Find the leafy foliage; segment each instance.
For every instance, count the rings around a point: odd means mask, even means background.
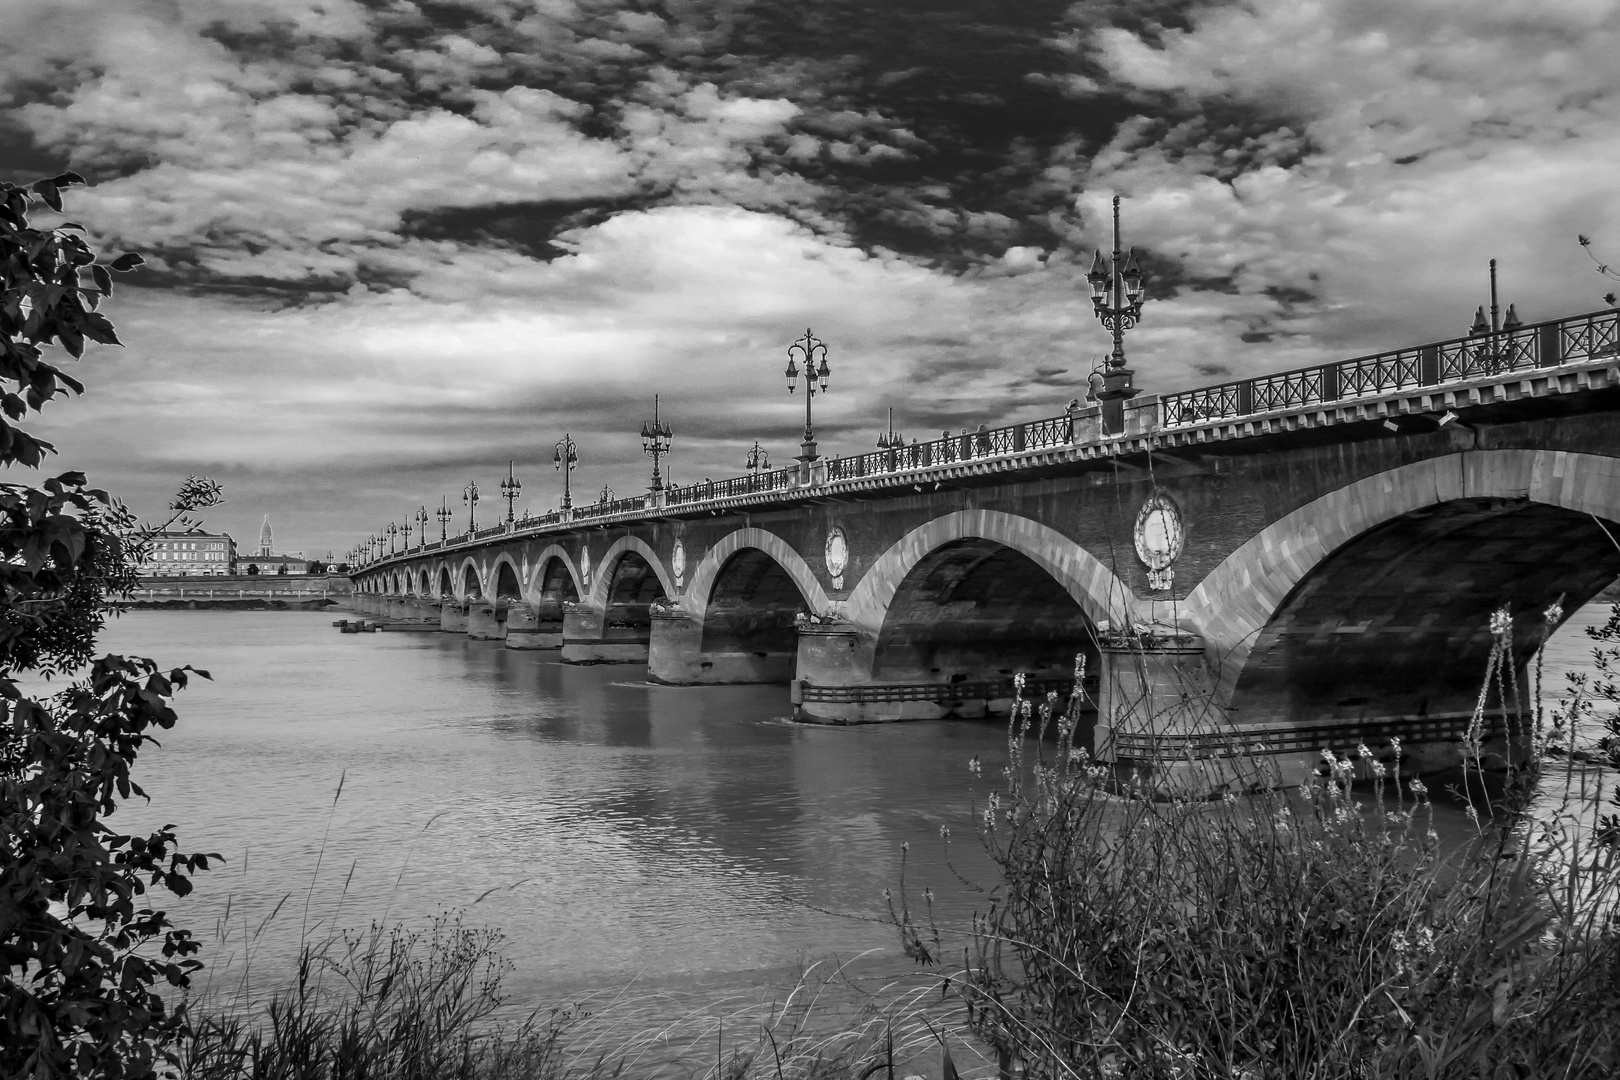
[[[123,799],[145,796],[130,769],[156,731],[176,723],[170,700],[197,673],[186,667],[164,672],[147,658],[93,655],[98,633],[134,580],[134,569],[153,530],[137,530],[129,510],[70,471],[33,486],[0,483],[0,913],[0,1076],[151,1078],[185,1028],[184,1013],[168,1009],[157,986],[186,987],[199,946],[146,899],[149,889],[185,896],[193,873],[219,857],[178,851],[172,825],[143,836],[122,834],[106,823]],[[63,189],[84,181],[71,172],[25,187],[0,185],[0,465],[37,467],[53,447],[16,426],[28,413],[84,386],[45,358],[53,345],[77,359],[88,341],[119,344],[111,323],[95,309],[112,291],[112,275],[142,264],[132,253],[100,264],[74,223],[36,229],[27,220],[37,201],[60,213]],[[194,477],[182,488],[162,529],[219,500],[218,485]],[[63,692],[47,694],[51,675],[83,671]]]

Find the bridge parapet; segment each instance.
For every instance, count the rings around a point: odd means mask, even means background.
[[[1445,386],[1620,356],[1620,312],[1606,311],[1369,355],[1323,365],[1164,395],[1161,404],[1161,425],[1167,428],[1317,408],[1350,400]]]

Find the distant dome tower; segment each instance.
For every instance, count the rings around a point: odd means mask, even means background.
[[[259,541],[259,557],[270,557],[273,553],[272,527],[266,514],[262,526]]]

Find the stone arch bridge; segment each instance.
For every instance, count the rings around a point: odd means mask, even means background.
[[[1541,612],[1558,602],[1568,614],[1620,577],[1620,326],[1607,312],[1128,403],[1121,434],[1105,435],[1096,409],[850,458],[821,459],[763,475],[695,485],[479,532],[385,557],[353,574],[362,611],[427,620],[516,648],[559,648],[564,662],[646,663],[650,679],[671,683],[783,682],[802,717],[840,722],[983,714],[1008,709],[1014,672],[1027,672],[1030,693],[1068,692],[1080,656],[1088,706],[1097,708],[1092,747],[1101,757],[1158,761],[1222,753],[1234,739],[1282,763],[1400,735],[1409,759],[1447,764],[1473,711],[1490,644],[1489,613],[1507,604],[1519,619],[1515,662],[1524,666],[1542,636]]]

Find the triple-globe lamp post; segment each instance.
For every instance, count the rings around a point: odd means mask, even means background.
[[[794,393],[799,375],[798,361],[803,360],[806,383],[806,419],[800,454],[797,459],[807,464],[817,459],[817,450],[813,428],[812,404],[815,393],[826,393],[830,371],[827,361],[827,346],[813,335],[808,327],[805,335],[791,344],[788,349],[789,362],[785,372],[790,394]]]
[[[447,540],[447,526],[453,515],[448,506],[447,495],[442,496],[441,510],[434,512],[441,526],[441,543]]]
[[[876,441],[877,448],[887,451],[887,466],[891,471],[896,469],[897,451],[905,445],[904,435],[894,430],[893,411],[891,406],[888,410],[888,428],[886,432],[880,433]]]
[[[508,477],[503,479],[500,484],[501,496],[508,502],[508,509],[505,523],[510,526],[515,522],[515,502],[521,493],[521,481],[515,477],[513,470],[513,462],[509,459],[509,466]]]
[[[644,452],[653,458],[652,481],[650,491],[655,495],[663,490],[664,484],[660,468],[660,459],[669,452],[673,434],[670,426],[659,419],[659,396],[655,394],[655,412],[652,420],[643,424],[641,435]]]
[[[418,527],[419,545],[419,550],[424,549],[427,542],[428,524],[432,517],[423,504],[414,515],[414,519]]]
[[[469,523],[468,534],[470,535],[476,531],[476,506],[480,497],[479,489],[474,479],[463,490],[463,500],[469,510]]]
[[[571,510],[571,474],[578,462],[577,446],[569,433],[565,433],[564,437],[556,444],[554,452],[554,467],[564,473],[565,488],[561,508],[565,513]]]
[[[1100,373],[1101,385],[1091,395],[1101,403],[1104,433],[1117,434],[1123,430],[1123,402],[1139,393],[1133,384],[1133,372],[1127,367],[1123,346],[1123,335],[1139,322],[1144,294],[1144,276],[1137,263],[1133,249],[1121,250],[1119,215],[1120,198],[1113,197],[1113,257],[1107,258],[1098,248],[1091,270],[1088,274],[1095,314],[1104,327],[1112,332],[1113,348]]]

